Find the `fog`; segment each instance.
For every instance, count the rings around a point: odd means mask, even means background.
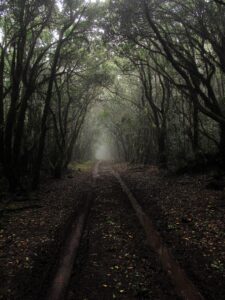
[[[113,159],[111,151],[109,145],[105,144],[101,144],[96,147],[95,156],[95,158],[99,160],[111,160]]]

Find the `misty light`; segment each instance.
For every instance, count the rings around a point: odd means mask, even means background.
[[[106,144],[100,144],[97,148],[95,154],[95,158],[99,160],[112,160],[112,156],[109,146]]]

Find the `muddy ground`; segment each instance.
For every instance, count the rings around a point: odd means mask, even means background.
[[[0,280],[1,284],[0,289],[0,299],[15,300],[26,300],[43,299],[39,296],[43,289],[47,289],[50,273],[53,268],[68,229],[68,224],[78,209],[83,193],[88,187],[91,182],[91,172],[76,172],[66,175],[64,179],[60,180],[47,179],[42,185],[39,192],[33,194],[26,198],[22,196],[16,197],[16,201],[12,199],[7,206],[1,213],[0,222]]]
[[[224,217],[225,207],[224,190],[211,184],[213,180],[211,174],[174,176],[160,172],[157,167],[129,166],[124,164],[114,166],[151,219],[175,257],[191,279],[206,299],[225,299],[225,230]],[[105,299],[179,299],[174,289],[167,274],[163,271],[157,255],[148,248],[145,235],[127,198],[116,179],[103,164],[100,168],[100,174],[95,187],[95,197],[69,288],[68,299],[98,300]],[[0,248],[1,282],[0,299],[44,299],[55,263],[60,252],[60,248],[67,233],[69,220],[76,216],[83,195],[92,185],[91,170],[82,170],[72,174],[59,181],[48,180],[34,197],[31,208],[25,208],[23,203],[23,209],[8,209],[1,215]]]
[[[165,242],[171,250],[177,260],[186,271],[190,279],[195,283],[206,299],[225,299],[225,204],[224,179],[216,177],[212,172],[207,174],[185,174],[181,176],[177,176],[160,172],[157,167],[152,166],[150,167],[132,166],[128,167],[123,165],[119,167],[123,179],[144,209],[146,213],[150,216]]]
[[[87,227],[80,252],[80,258],[70,285],[69,299],[85,300],[83,299],[93,300],[100,299],[104,300],[111,299],[178,299],[167,275],[162,269],[160,262],[156,254],[149,249],[143,229],[139,224],[135,213],[130,205],[129,201],[121,188],[119,183],[107,167],[100,166],[99,175],[95,189],[96,196],[93,207],[91,211]]]

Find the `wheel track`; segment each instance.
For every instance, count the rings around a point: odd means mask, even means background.
[[[88,299],[86,300],[135,299],[177,299],[176,293],[183,299],[189,300],[199,300],[204,298],[202,296],[172,256],[167,248],[164,246],[159,234],[154,227],[150,219],[146,215],[139,204],[120,177],[109,165],[101,164],[99,161],[95,166],[93,172],[93,187],[92,191],[88,193],[86,202],[77,219],[72,225],[71,229],[71,233],[67,240],[59,262],[58,268],[47,297],[48,300],[60,300],[64,299],[75,300]],[[79,272],[73,267],[77,256],[81,240],[93,198],[93,191],[95,190],[97,197],[91,209],[90,217],[88,220],[88,227],[89,235],[85,233],[85,237],[90,236],[90,246],[81,272]],[[132,262],[132,268],[128,271],[130,261],[125,258],[121,259],[123,255],[130,252],[130,248],[135,253],[134,256],[141,259],[143,248],[147,258],[143,264],[134,260]],[[133,287],[125,287],[129,284],[135,286],[135,279],[134,272],[141,273],[141,279],[147,288],[144,292],[139,293],[134,291]],[[168,274],[177,292],[173,292],[173,287],[169,282],[169,278],[162,272],[158,257],[164,269]],[[144,230],[147,238],[147,243],[143,242],[143,236]],[[129,205],[124,198],[124,192],[130,201]],[[136,235],[132,241],[125,235],[129,232],[128,237]],[[136,223],[136,217],[138,218],[142,227]],[[137,216],[131,211],[130,204],[131,204]],[[107,214],[112,218],[107,220]],[[145,245],[148,244],[152,250],[151,250]],[[158,259],[152,251],[156,252]],[[146,290],[149,289],[149,294]]]
[[[71,276],[73,272],[73,268],[79,249],[81,241],[82,236],[84,231],[87,220],[91,205],[93,201],[93,188],[96,184],[96,180],[98,177],[98,171],[100,162],[97,162],[93,170],[93,185],[92,190],[88,191],[84,200],[83,206],[80,208],[80,212],[76,218],[72,223],[70,227],[70,233],[66,240],[64,245],[62,246],[62,250],[60,256],[53,279],[47,294],[46,300],[61,300],[67,297],[69,283]]]
[[[149,250],[144,236],[144,232],[141,227],[137,222],[136,216],[116,179],[105,164],[101,164],[98,178],[96,186],[96,198],[91,210],[87,229],[89,232],[89,248],[87,254],[82,253],[86,259],[81,268],[81,272],[75,273],[70,284],[70,295],[68,299],[73,300],[79,300],[83,299],[94,300],[127,299],[129,300],[140,299],[158,299],[173,300],[178,299],[174,290],[166,274],[162,269],[159,261],[153,251]]]
[[[164,244],[159,233],[156,229],[149,217],[145,214],[142,208],[138,202],[124,182],[118,173],[111,169],[112,174],[116,177],[124,192],[129,199],[132,206],[136,213],[138,219],[145,231],[147,238],[149,246],[157,253],[159,257],[163,267],[170,277],[176,289],[178,294],[184,299],[189,300],[203,300],[204,298],[195,286],[188,277],[185,271],[181,268],[176,260],[172,255],[169,250]]]

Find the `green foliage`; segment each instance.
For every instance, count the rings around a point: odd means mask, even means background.
[[[204,153],[209,149],[211,153],[218,151],[225,162],[225,101],[224,82],[225,74],[224,45],[224,25],[225,7],[216,1],[190,1],[186,3],[174,1],[142,1],[129,0],[98,2],[78,1],[32,1],[5,1],[1,11],[0,30],[0,139],[1,164],[11,185],[20,185],[20,179],[29,173],[29,177],[37,178],[43,163],[43,167],[59,175],[74,155],[80,156],[82,152],[93,156],[99,140],[103,140],[110,145],[118,158],[132,161],[149,162],[157,160],[165,167],[171,161],[179,160],[179,152],[183,157],[182,161],[198,157],[198,153]],[[81,151],[89,144],[89,151]]]

